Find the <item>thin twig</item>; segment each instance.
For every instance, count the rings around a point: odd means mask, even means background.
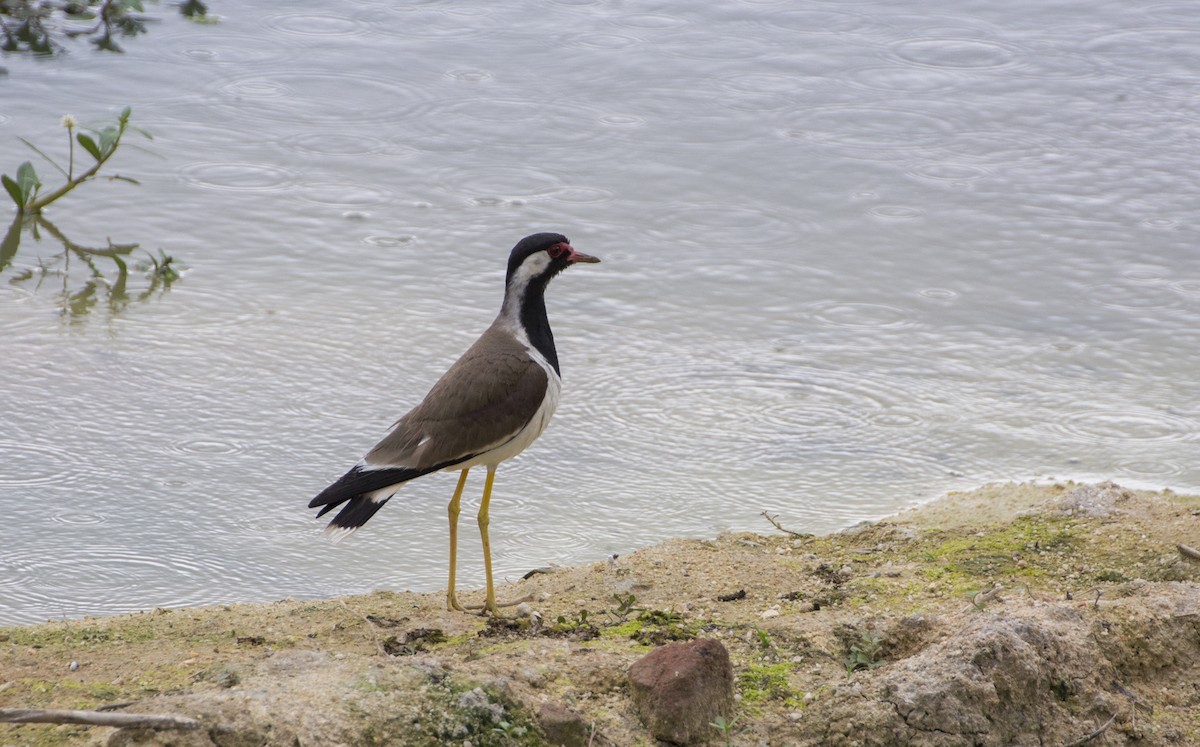
[[[379,626],[368,616],[352,608],[343,600],[339,598],[340,605],[349,612],[363,620],[372,631],[377,630]],[[384,656],[388,655],[383,643],[379,636],[372,632],[371,636],[380,654]]]
[[[768,514],[766,510],[763,510],[760,515],[769,522],[778,530],[790,535],[797,537],[807,537],[809,535],[784,528],[778,521],[778,515],[772,516]]]
[[[1106,723],[1093,732],[1077,740],[1065,744],[1064,747],[1080,747],[1105,733],[1114,722],[1116,718],[1115,712]]]
[[[0,722],[24,723],[80,724],[124,728],[134,728],[158,730],[194,730],[200,728],[200,722],[195,719],[181,716],[123,713],[75,710],[39,709],[0,709]]]
[[[1200,551],[1197,550],[1189,546],[1180,543],[1176,545],[1178,550],[1184,557],[1194,560],[1200,561]]]

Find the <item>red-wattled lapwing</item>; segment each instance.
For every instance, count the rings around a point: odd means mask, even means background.
[[[314,498],[308,507],[321,507],[318,517],[345,503],[325,530],[340,539],[365,524],[406,482],[426,474],[451,469],[462,470],[449,506],[449,556],[448,608],[463,611],[455,592],[457,529],[460,501],[470,467],[482,465],[488,469],[478,516],[486,572],[485,612],[497,614],[488,537],[488,507],[497,465],[523,451],[544,431],[558,403],[561,383],[559,365],[543,296],[549,280],[574,263],[599,263],[597,258],[576,251],[564,235],[538,232],[519,241],[509,256],[503,305],[495,321],[431,389],[422,402],[396,422],[387,433],[352,469]]]

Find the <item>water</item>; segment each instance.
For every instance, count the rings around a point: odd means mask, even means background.
[[[87,272],[14,280],[62,250],[52,237],[26,238],[0,286],[0,624],[168,606],[329,595],[381,588],[433,590],[445,585],[445,510],[456,476],[436,475],[407,486],[360,534],[336,546],[323,539],[306,501],[357,459],[491,320],[499,306],[505,256],[516,239],[535,230],[560,230],[604,264],[571,269],[552,285],[548,299],[564,373],[563,404],[546,435],[498,473],[490,526],[497,576],[512,580],[532,567],[592,561],[673,536],[708,536],[725,529],[768,530],[764,509],[794,530],[829,531],[983,481],[1070,476],[1196,490],[1200,431],[1200,253],[1197,249],[1200,20],[1193,3],[738,2],[654,3],[325,2],[214,4],[220,24],[191,26],[162,5],[149,35],[124,43],[126,55],[97,55],[80,42],[52,61],[6,56],[0,84],[0,171],[34,157],[16,138],[62,153],[61,115],[108,119],[127,104],[154,141],[130,140],[107,170],[140,180],[89,183],[48,211],[61,233],[89,246],[128,241],[180,258],[190,269],[168,292],[109,306],[102,285],[85,314],[62,299],[85,284]],[[467,588],[483,584],[472,513],[483,475],[471,475],[459,575]]]

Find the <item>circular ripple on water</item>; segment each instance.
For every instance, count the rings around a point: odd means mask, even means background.
[[[987,169],[981,167],[962,164],[948,163],[930,163],[911,168],[908,173],[919,178],[935,181],[965,182],[983,178],[991,173]]]
[[[1200,425],[1189,419],[1162,412],[1132,408],[1117,410],[1098,410],[1069,414],[1051,426],[1057,432],[1089,442],[1158,443],[1192,441],[1200,434]]]
[[[1142,8],[1141,12],[1156,19],[1167,21],[1180,25],[1193,26],[1200,26],[1200,5],[1189,0],[1183,2],[1167,3]]]
[[[868,19],[861,15],[836,11],[810,10],[787,10],[762,15],[756,22],[767,27],[784,29],[790,31],[806,33],[841,34],[853,32],[860,29],[868,23]]]
[[[1176,291],[1191,296],[1200,296],[1200,280],[1188,280],[1176,282],[1171,285]]]
[[[920,289],[919,293],[922,297],[937,301],[952,301],[959,299],[959,293],[949,289],[937,288]]]
[[[244,76],[222,82],[218,89],[219,95],[226,100],[225,106],[236,109],[238,118],[259,118],[289,122],[301,120],[312,126],[393,122],[398,119],[412,117],[429,105],[430,91],[417,85],[404,83],[396,79],[319,71],[294,70]]]
[[[173,61],[181,57],[191,62],[204,62],[228,65],[233,64],[256,64],[281,61],[298,56],[300,49],[266,36],[227,33],[222,29],[219,33],[203,34],[190,33],[156,36],[157,43],[152,47],[159,57]]]
[[[188,438],[168,444],[171,451],[190,455],[213,456],[230,456],[245,453],[249,447],[244,444],[234,441],[223,440],[214,438]]]
[[[1023,161],[1043,161],[1048,152],[1056,152],[1061,148],[1060,144],[1047,137],[1041,137],[1026,130],[1018,132],[1010,131],[978,131],[958,132],[953,139],[945,143],[946,150],[956,155],[957,159],[998,166],[1010,166]]]
[[[393,18],[376,26],[377,32],[401,39],[413,37],[424,39],[466,39],[493,33],[497,22],[488,18],[493,11],[485,5],[439,7],[435,5],[407,4],[395,4],[387,9]]]
[[[268,28],[290,34],[308,36],[363,36],[372,28],[365,22],[343,16],[338,16],[304,13],[284,13],[264,17],[263,22]]]
[[[1162,480],[1175,477],[1183,472],[1182,466],[1173,462],[1154,459],[1144,459],[1134,458],[1119,461],[1115,464],[1119,469],[1131,474],[1137,479],[1149,481]]]
[[[916,207],[899,205],[879,205],[871,207],[867,210],[867,214],[873,217],[885,220],[894,221],[901,221],[914,220],[923,217],[925,213],[922,209]]]
[[[1126,284],[1109,283],[1094,285],[1085,290],[1084,295],[1090,302],[1109,308],[1131,310],[1164,309],[1180,306],[1181,299],[1167,284]]]
[[[622,27],[657,30],[663,29],[676,28],[686,25],[688,21],[683,17],[676,15],[641,13],[628,13],[609,19],[609,23]]]
[[[372,246],[383,248],[394,248],[404,246],[415,243],[418,239],[416,233],[399,233],[388,235],[369,235],[364,237],[362,241]]]
[[[287,149],[305,153],[341,156],[358,156],[386,154],[390,156],[410,157],[417,152],[414,148],[394,144],[383,138],[370,135],[354,134],[338,131],[308,132],[297,136],[285,138],[280,144]]]
[[[894,92],[921,93],[946,90],[965,83],[967,79],[960,73],[921,67],[906,66],[870,67],[849,71],[847,78],[851,83],[870,89]]]
[[[225,563],[211,559],[196,560],[179,553],[142,554],[130,548],[73,544],[61,547],[41,545],[27,548],[0,548],[0,583],[7,604],[16,609],[39,609],[47,613],[92,614],[114,613],[142,606],[186,606],[207,602],[193,591],[191,595],[182,593],[180,580],[208,577],[219,579],[226,573]]]
[[[915,315],[912,311],[898,307],[883,304],[827,301],[807,305],[805,310],[813,319],[827,326],[870,328],[900,327],[909,326],[915,323]]]
[[[187,164],[179,169],[179,173],[185,182],[207,189],[237,191],[271,191],[287,189],[293,185],[297,176],[289,170],[264,164],[208,162]]]
[[[341,208],[364,208],[386,204],[394,199],[393,193],[383,188],[352,183],[330,183],[315,182],[302,184],[292,192],[292,196],[307,203],[333,206]]]
[[[894,53],[902,62],[936,68],[965,69],[985,69],[1009,66],[1018,58],[1018,50],[1006,44],[975,39],[960,39],[948,38],[926,39],[909,39],[894,45]]]
[[[551,199],[561,202],[576,204],[590,204],[606,202],[610,202],[616,199],[615,194],[607,190],[589,187],[569,186],[556,189],[546,194]]]
[[[930,147],[943,147],[955,135],[955,127],[948,118],[916,111],[857,105],[843,105],[794,112],[787,115],[790,124],[783,130],[784,136],[821,146],[833,146],[847,156],[871,158],[908,156]]]
[[[526,198],[547,195],[565,187],[565,177],[560,174],[528,166],[522,167],[495,166],[472,169],[446,169],[436,173],[436,183],[446,192],[475,199],[490,198],[506,201],[512,198]]]
[[[609,33],[590,33],[580,38],[577,42],[580,46],[601,49],[624,49],[642,44],[642,40],[634,36]]]
[[[444,76],[454,81],[475,84],[491,80],[493,76],[487,71],[475,69],[454,69],[446,72]]]
[[[174,286],[170,291],[170,302],[149,304],[139,309],[137,314],[125,317],[121,323],[136,325],[161,326],[184,329],[208,329],[234,327],[265,320],[271,315],[258,298],[197,283],[185,283]]]
[[[61,511],[51,515],[50,519],[55,522],[70,525],[93,525],[104,524],[108,522],[108,517],[102,514],[79,511]]]
[[[710,31],[686,31],[679,33],[657,37],[655,43],[656,49],[671,55],[692,59],[711,60],[740,60],[758,58],[762,51],[755,45],[745,44],[745,36],[715,34]]]
[[[1153,78],[1175,78],[1190,81],[1193,86],[1200,81],[1197,72],[1200,68],[1200,45],[1197,31],[1188,29],[1162,28],[1149,28],[1123,31],[1097,37],[1084,44],[1084,49],[1098,62],[1113,71],[1135,76],[1147,76]]]
[[[65,449],[43,444],[0,440],[0,454],[5,455],[0,465],[0,487],[21,487],[37,485],[64,485],[82,483],[94,477],[94,470],[89,470],[76,455]]]

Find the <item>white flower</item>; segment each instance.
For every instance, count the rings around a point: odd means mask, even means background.
[[[70,130],[77,126],[77,121],[72,115],[68,114],[62,117],[62,126]]]

